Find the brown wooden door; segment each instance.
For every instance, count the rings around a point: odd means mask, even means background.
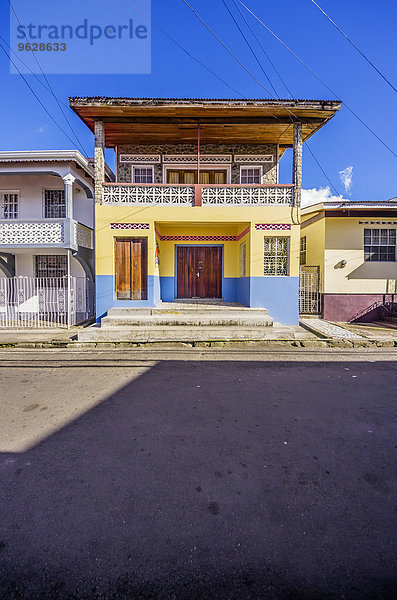
[[[116,298],[119,300],[143,300],[147,299],[147,238],[121,238],[115,240],[115,268]]]
[[[222,247],[218,246],[183,246],[177,248],[177,298],[222,298]]]
[[[197,170],[167,170],[167,183],[174,184],[179,184],[192,185],[197,183]],[[205,184],[209,185],[214,184],[226,184],[227,172],[222,170],[200,170],[200,184]]]

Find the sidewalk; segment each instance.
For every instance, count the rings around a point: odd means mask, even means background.
[[[284,326],[276,322],[274,328],[266,328],[266,339],[257,340],[219,339],[206,340],[200,337],[196,340],[184,341],[173,340],[153,341],[85,341],[81,342],[77,341],[77,334],[85,328],[81,326],[75,326],[69,329],[0,329],[0,348],[68,348],[72,349],[85,348],[117,348],[124,349],[140,347],[152,348],[207,347],[229,348],[236,347],[267,348],[271,347],[280,348],[372,348],[380,347],[397,348],[397,329],[378,324],[358,324],[332,323],[316,318],[301,318],[301,326]]]

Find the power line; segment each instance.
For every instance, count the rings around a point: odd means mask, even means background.
[[[181,0],[212,35],[234,59],[248,74],[252,79],[272,97],[274,98],[273,94],[252,74],[249,70],[235,55],[219,37],[209,26],[199,15],[186,0]],[[275,117],[275,115],[270,115]]]
[[[19,61],[35,78],[42,87],[46,90],[51,93],[51,91],[48,87],[37,74],[33,72],[27,64],[26,64],[12,48],[2,36],[0,34],[0,39],[3,43],[8,49]],[[58,98],[59,102],[66,108],[69,108],[67,104],[65,104],[62,100]]]
[[[88,154],[83,145],[80,141],[74,129],[66,115],[46,76],[35,54],[31,49],[30,51],[42,74],[46,82],[48,87],[58,106],[75,139],[85,155],[88,156]],[[30,42],[29,38],[28,38],[22,25],[11,1],[9,0],[9,4],[13,12],[15,17],[19,24],[27,41]]]
[[[248,40],[228,6],[225,0],[222,0],[222,2],[232,19],[236,26],[249,48],[259,66],[277,97],[279,97],[279,95],[263,67],[251,45]]]
[[[0,42],[0,47],[8,58],[32,93],[43,109],[58,128],[68,139],[75,147],[75,142],[65,131],[51,114],[46,107],[42,102],[28,82],[17,66],[14,62],[11,57],[7,52],[3,45]]]
[[[308,144],[306,141],[306,145],[309,151],[317,165],[336,194],[340,195],[336,188],[323,168]],[[234,18],[233,19],[238,29],[243,36],[250,48],[256,59],[259,64],[261,64],[257,55],[248,42]],[[283,105],[287,110],[290,114],[289,118],[290,118],[292,125],[294,121],[292,118],[298,119],[290,109],[285,105]],[[236,7],[239,11],[243,19],[245,20],[239,8],[236,4],[234,0],[233,1]],[[228,10],[229,14],[231,14],[224,0],[222,0],[223,3]],[[292,97],[292,94],[288,87],[286,86],[289,92]],[[313,131],[314,128],[309,124]],[[253,33],[251,29],[249,30]]]
[[[270,63],[279,78],[286,89],[289,95],[293,98],[293,94],[292,93],[285,82],[280,73],[277,69],[267,53],[247,20],[236,2],[236,0],[232,0],[235,7],[248,28],[267,59]]]
[[[311,68],[282,40],[250,9],[240,0],[237,0],[254,18],[294,56],[314,77],[336,97],[338,96]],[[372,135],[397,158],[397,153],[388,146],[348,105],[344,102],[345,107]]]
[[[187,55],[198,64],[204,68],[210,73],[214,76],[225,85],[239,96],[246,98],[246,96],[237,90],[229,84],[221,77],[210,68],[194,56],[187,50],[174,38],[165,30],[159,25],[146,15],[139,9],[129,0],[125,0],[129,5],[133,7],[136,11],[160,31],[169,39],[175,44]]]
[[[344,32],[326,12],[320,7],[318,3],[313,0],[310,0],[319,10],[332,24],[359,53],[371,66],[384,80],[397,94],[397,89],[390,81],[374,64],[358,47]]]

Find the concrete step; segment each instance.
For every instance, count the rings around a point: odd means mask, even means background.
[[[110,315],[101,319],[101,328],[121,327],[122,326],[129,327],[142,326],[140,327],[171,326],[182,326],[197,327],[218,326],[229,327],[233,326],[246,327],[268,327],[273,325],[273,319],[266,314],[245,314],[237,313],[235,314],[225,311],[225,313],[213,314],[201,314],[197,315],[192,313],[156,313],[152,315]]]
[[[197,305],[184,305],[176,306],[171,303],[168,305],[163,305],[153,308],[125,308],[113,307],[108,310],[107,316],[112,317],[127,317],[131,316],[136,317],[152,315],[179,315],[210,316],[229,315],[235,317],[254,316],[267,316],[269,311],[265,308],[253,308],[237,305],[236,306],[227,304],[225,306]]]
[[[298,335],[289,330],[293,328],[253,327],[215,327],[195,328],[179,326],[169,326],[165,327],[159,326],[144,327],[140,326],[132,327],[118,327],[105,328],[92,326],[78,332],[78,341],[83,342],[168,342],[175,341],[184,342],[205,341],[256,340],[279,339],[290,339]]]

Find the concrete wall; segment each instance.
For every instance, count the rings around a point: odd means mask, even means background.
[[[0,190],[15,190],[19,191],[19,219],[40,219],[44,218],[44,189],[55,189],[64,190],[64,181],[60,176],[39,174],[31,174],[5,175],[0,173]],[[85,191],[76,181],[73,185],[73,218],[88,227],[93,228],[93,209],[94,203],[93,199],[87,198]]]
[[[103,316],[111,306],[153,306],[160,300],[171,301],[175,299],[176,281],[176,268],[175,264],[176,248],[179,244],[223,245],[223,296],[226,301],[238,301],[249,306],[265,307],[276,320],[288,324],[296,324],[298,320],[299,227],[291,224],[291,208],[287,206],[249,207],[237,206],[215,207],[157,206],[153,207],[96,205],[96,271],[97,293],[97,317]],[[117,301],[115,297],[114,264],[114,241],[115,237],[148,237],[148,301]],[[264,236],[278,236],[289,237],[289,276],[273,277],[264,276]],[[240,243],[247,242],[246,277],[240,277]],[[277,224],[292,225],[290,230],[255,230],[255,223]],[[150,229],[110,229],[110,223],[148,224]],[[234,240],[216,239],[201,241],[196,236],[234,236]],[[164,236],[189,236],[188,240],[174,240],[160,239]],[[249,232],[239,237],[249,227]]]

